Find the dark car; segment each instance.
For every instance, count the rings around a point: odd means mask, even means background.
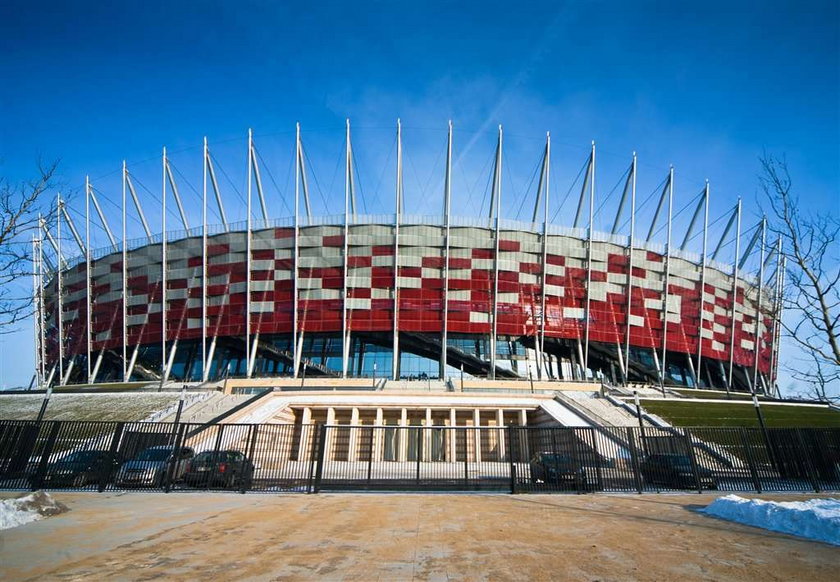
[[[98,450],[82,450],[70,453],[59,460],[48,465],[40,485],[44,487],[81,487],[93,483],[98,483],[104,478],[106,482],[110,481],[122,462],[122,457],[118,453],[112,457],[110,451]],[[32,476],[30,485],[36,485],[37,476]]]
[[[132,459],[124,463],[117,473],[116,482],[118,486],[148,486],[161,487],[164,483],[168,473],[173,483],[182,479],[188,464],[195,454],[191,447],[154,446],[144,450]]]
[[[536,483],[540,482],[572,488],[576,490],[585,490],[588,486],[586,473],[583,467],[571,457],[565,455],[547,452],[542,452],[534,455],[529,462],[531,482]]]
[[[687,454],[650,454],[640,465],[641,474],[647,483],[658,484],[683,489],[697,488],[692,460]],[[717,489],[717,484],[711,472],[707,469],[697,466],[697,474],[702,488],[711,489]]]
[[[227,488],[250,487],[254,472],[254,466],[242,452],[234,450],[223,450],[221,451],[206,451],[198,453],[190,462],[184,475],[184,480],[188,485],[202,487],[220,487]]]

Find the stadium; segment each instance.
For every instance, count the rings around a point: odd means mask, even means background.
[[[37,384],[44,387],[103,382],[205,382],[229,378],[316,377],[406,379],[474,379],[536,381],[603,381],[617,386],[634,383],[774,394],[778,359],[781,274],[762,220],[742,242],[740,201],[733,209],[717,246],[709,237],[709,186],[689,203],[690,223],[678,232],[672,226],[674,188],[673,167],[658,191],[651,225],[636,224],[636,154],[626,172],[612,230],[603,232],[594,229],[596,152],[594,142],[584,167],[574,219],[560,225],[549,220],[550,137],[546,137],[531,221],[502,217],[502,128],[498,129],[488,214],[470,217],[451,208],[452,128],[450,123],[439,215],[415,216],[403,212],[402,141],[398,125],[395,205],[376,214],[358,213],[349,121],[346,130],[344,212],[319,216],[311,213],[306,161],[298,128],[295,150],[294,216],[273,219],[267,209],[259,159],[249,133],[246,221],[227,222],[212,156],[204,143],[201,227],[190,227],[165,149],[162,162],[161,235],[149,229],[131,172],[122,166],[122,241],[114,235],[92,187],[86,185],[84,241],[62,200],[57,200],[58,223],[35,242],[35,276]],[[110,240],[106,248],[90,248],[92,209]],[[146,236],[128,240],[125,225],[127,212],[136,210]],[[174,203],[183,222],[181,231],[168,230],[166,205]],[[732,264],[717,260],[720,248],[731,237],[736,247]],[[207,207],[214,197],[222,224],[207,224]],[[62,228],[82,253],[62,249]],[[688,242],[702,239],[701,253],[687,250]],[[658,229],[666,231],[663,240],[651,240]],[[754,273],[743,267],[751,256]]]

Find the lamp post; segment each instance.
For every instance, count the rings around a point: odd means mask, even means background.
[[[44,416],[53,390],[52,386],[49,386],[46,391],[44,399],[43,399],[41,407],[36,420],[38,423],[42,422]]]
[[[178,406],[174,422],[176,426],[179,424],[185,400],[187,386],[188,385],[184,384],[180,392]]]
[[[769,459],[772,465],[775,465],[775,456],[773,452],[772,444],[769,435],[760,407],[757,395],[753,392],[752,396],[753,404],[765,444],[766,445]]]
[[[647,451],[645,430],[643,420],[638,392],[638,391],[633,390],[634,399],[639,425],[643,451],[647,456]]]

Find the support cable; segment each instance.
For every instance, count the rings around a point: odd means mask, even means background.
[[[564,205],[571,193],[575,187],[581,176],[588,167],[589,163],[589,159],[588,156],[580,170],[561,201],[550,222],[553,224],[557,216],[562,209]]]
[[[282,204],[291,215],[293,213],[292,209],[289,207],[283,196],[282,192],[273,175],[270,170],[269,165],[265,162],[256,146],[254,149],[258,159],[262,163],[270,182],[271,182],[275,189]]]
[[[529,181],[527,185],[524,193],[520,200],[520,204],[516,214],[513,220],[519,220],[519,218],[533,186],[538,174],[541,174],[543,163],[543,157],[541,154],[538,161],[535,165]],[[539,205],[541,193],[538,190],[536,195],[534,215],[537,213],[537,208]],[[536,222],[535,217],[531,221],[532,223]]]

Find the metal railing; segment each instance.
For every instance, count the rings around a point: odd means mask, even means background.
[[[273,424],[221,424],[55,421],[0,421],[0,489],[73,489],[95,491],[141,488],[169,491],[229,490],[243,492],[306,492],[359,490],[420,491],[570,492],[767,491],[811,491],[840,490],[840,428],[701,428],[609,427],[594,428],[499,426],[472,426]]]

